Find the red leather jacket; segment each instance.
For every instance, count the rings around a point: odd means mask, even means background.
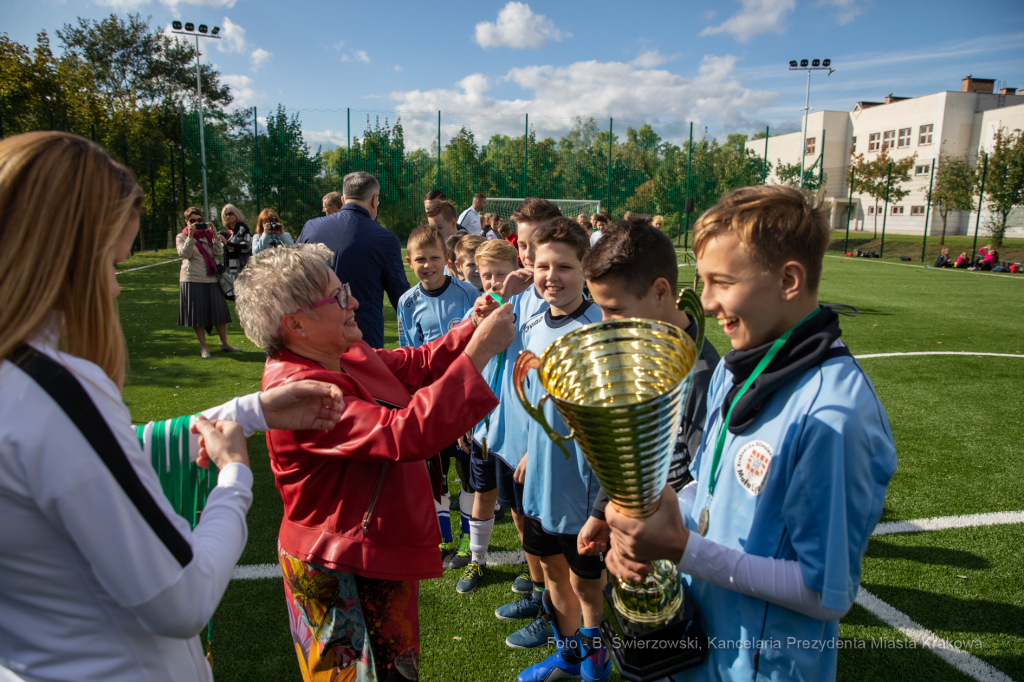
[[[329,371],[312,361],[284,350],[265,364],[263,390],[292,381],[311,379],[337,384],[344,394],[345,406],[340,423],[331,431],[268,431],[267,439],[274,476],[285,506],[279,537],[282,549],[295,558],[371,578],[405,580],[434,578],[442,575],[438,545],[441,540],[433,499],[431,476],[425,463],[484,418],[499,403],[464,351],[474,329],[468,320],[434,342],[415,349],[377,350],[360,341],[341,357],[342,372]],[[434,487],[440,486],[439,469],[436,465]]]

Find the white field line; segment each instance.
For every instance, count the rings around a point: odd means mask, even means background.
[[[981,682],[1013,682],[1011,678],[995,668],[915,622],[905,614],[860,587],[856,602],[891,627],[898,630],[905,636],[933,653],[962,672]]]
[[[143,269],[154,267],[161,265],[180,261],[180,259],[175,259],[157,263],[121,271],[118,271],[116,274],[118,275]]]
[[[244,565],[235,567],[232,574],[232,580],[250,580],[270,578],[281,578],[282,575],[279,564],[266,563],[268,564]],[[525,554],[521,551],[497,551],[488,553],[487,564],[492,566],[497,565],[517,565],[525,562]],[[443,568],[448,568],[447,560]]]
[[[858,360],[863,359],[890,357],[915,356],[936,356],[949,355],[972,356],[1006,357],[1019,358],[1024,358],[1024,354],[1010,354],[979,352],[928,351],[920,352],[904,352],[882,353],[866,354],[853,356]]]
[[[866,261],[898,266],[932,270],[933,271],[955,271],[965,273],[978,274],[983,271],[973,271],[964,269],[952,268],[933,268],[918,264],[903,262],[898,263],[876,259],[851,257],[826,255],[827,258],[837,258],[852,261]],[[991,276],[1007,278],[1024,282],[1024,278],[1015,276],[1011,274],[985,272],[983,273]]]

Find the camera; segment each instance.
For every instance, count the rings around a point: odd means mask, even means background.
[[[266,230],[271,233],[279,234],[283,233],[283,225],[278,222],[272,222],[267,224]]]

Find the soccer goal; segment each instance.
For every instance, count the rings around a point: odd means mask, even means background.
[[[599,200],[572,199],[547,199],[559,208],[563,216],[575,218],[583,212],[589,219],[590,215],[601,211],[601,204]],[[488,197],[486,212],[495,213],[511,225],[515,224],[511,219],[511,215],[525,199],[519,198],[496,198]]]

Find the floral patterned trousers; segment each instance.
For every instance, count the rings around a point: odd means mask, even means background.
[[[279,546],[278,551],[282,570],[291,633],[304,682],[401,682],[418,679],[419,648],[418,599],[418,581],[396,581],[372,579],[302,561],[287,554]]]

